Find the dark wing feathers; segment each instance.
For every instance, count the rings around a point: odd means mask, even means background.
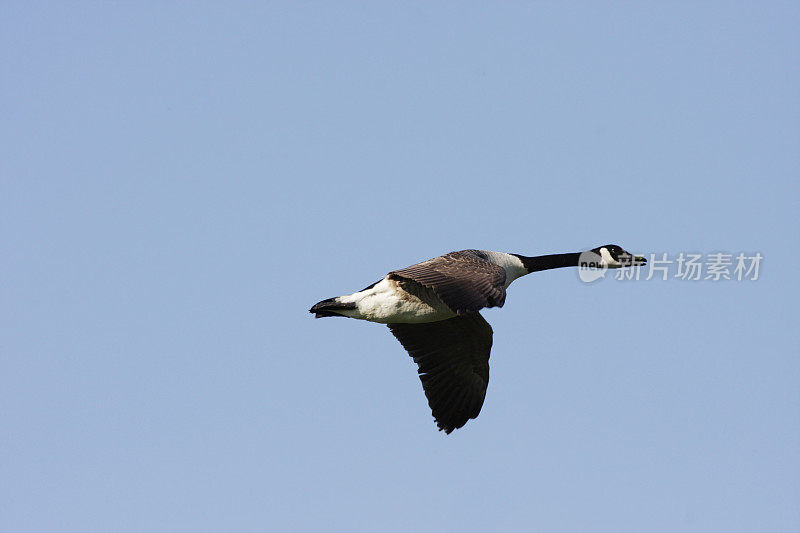
[[[502,307],[506,297],[505,286],[506,274],[503,268],[485,259],[481,251],[471,250],[452,252],[390,273],[388,278],[400,281],[410,280],[430,289],[454,312],[460,315],[474,313],[485,307]]]
[[[463,426],[469,419],[477,417],[483,405],[489,378],[489,359],[493,333],[491,327],[479,313],[458,316],[444,321],[416,324],[387,324],[390,330],[417,363],[419,375],[430,407],[438,427],[448,433]]]

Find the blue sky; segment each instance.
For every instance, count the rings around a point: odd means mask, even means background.
[[[797,293],[800,151],[800,11],[796,3],[410,3],[4,3],[1,7],[0,233],[4,252],[0,267],[0,529],[7,531],[377,531],[797,531],[800,527],[800,374]],[[388,271],[452,250],[481,248],[535,255],[584,249],[615,242],[636,253],[762,253],[758,281],[580,281],[574,269],[539,273],[514,282],[504,309],[483,312],[495,331],[488,396],[480,417],[448,437],[436,431],[411,360],[383,326],[349,320],[313,320],[306,310],[318,300],[359,290]]]

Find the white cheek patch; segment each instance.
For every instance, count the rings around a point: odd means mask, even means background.
[[[614,259],[606,247],[601,247],[600,252],[601,258],[608,268],[618,268],[622,266],[619,262]]]

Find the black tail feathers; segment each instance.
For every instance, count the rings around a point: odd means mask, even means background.
[[[336,311],[357,309],[354,302],[346,303],[338,302],[336,298],[331,298],[318,302],[308,311],[315,314],[315,318],[318,318],[332,316],[345,316],[336,312]]]

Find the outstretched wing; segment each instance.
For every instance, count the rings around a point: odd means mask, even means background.
[[[418,365],[418,371],[428,403],[439,429],[449,433],[465,424],[469,419],[477,417],[483,405],[489,378],[489,359],[493,332],[491,327],[480,314],[474,313],[436,322],[413,324],[404,323],[388,324],[389,328]]]
[[[474,313],[485,307],[502,307],[506,297],[505,286],[506,274],[503,268],[487,260],[484,253],[476,250],[465,250],[450,253],[389,273],[389,278],[398,281],[412,281],[432,290],[448,308],[459,315]]]

